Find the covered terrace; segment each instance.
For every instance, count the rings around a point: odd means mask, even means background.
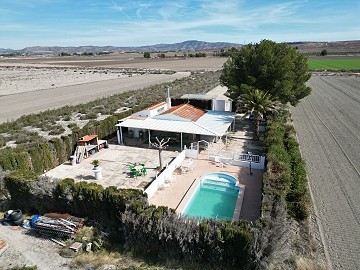
[[[175,106],[161,114],[150,117],[148,116],[139,116],[133,115],[121,121],[117,126],[117,138],[119,144],[124,144],[124,139],[126,136],[132,138],[142,140],[146,140],[150,148],[155,136],[164,137],[168,137],[172,140],[169,142],[175,144],[183,151],[185,145],[190,146],[190,143],[205,140],[211,142],[217,141],[234,128],[235,118],[235,113],[222,111],[209,111],[200,109],[188,104],[182,104]]]

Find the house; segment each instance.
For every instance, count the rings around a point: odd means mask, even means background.
[[[216,141],[226,135],[226,133],[234,128],[235,118],[235,113],[222,110],[207,110],[199,108],[187,103],[172,106],[169,91],[165,102],[161,102],[147,108],[119,121],[117,125],[117,138],[119,144],[124,144],[124,139],[127,135],[130,138],[148,140],[149,147],[156,136],[170,138],[170,144],[179,146],[181,151],[185,146],[189,146],[193,142],[197,142],[203,140],[210,142]]]

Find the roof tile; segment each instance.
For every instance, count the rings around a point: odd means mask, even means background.
[[[200,109],[193,106],[189,104],[182,104],[173,107],[163,113],[162,114],[162,115],[167,114],[173,114],[175,115],[192,121],[195,122],[206,113],[206,110]]]

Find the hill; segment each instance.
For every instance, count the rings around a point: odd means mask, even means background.
[[[61,53],[66,53],[71,54],[78,53],[76,54],[90,53],[113,52],[147,52],[186,51],[198,51],[212,49],[216,49],[236,47],[240,47],[242,45],[240,44],[224,42],[209,42],[192,40],[171,44],[160,44],[150,45],[135,47],[127,47],[105,46],[80,46],[76,47],[42,46],[27,47],[23,49],[19,50],[4,49],[0,49],[0,53],[16,53],[22,55],[57,55]]]

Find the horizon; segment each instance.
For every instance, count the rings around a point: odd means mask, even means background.
[[[50,47],[69,48],[92,47],[105,47],[126,48],[138,48],[145,47],[150,46],[148,47],[159,45],[167,45],[180,44],[182,43],[191,41],[196,42],[217,43],[226,43],[243,46],[244,45],[251,44],[251,42],[246,44],[235,43],[229,42],[217,41],[211,42],[200,40],[187,40],[183,41],[174,43],[163,43],[149,44],[134,46],[125,46],[103,45],[91,45],[93,44],[68,46],[50,45],[45,46],[37,45],[33,45],[17,49],[0,47],[0,49],[11,50],[17,51],[18,50],[22,50],[27,48],[42,47]],[[322,43],[349,42],[353,42],[360,41],[360,39],[355,39],[353,40],[345,40],[323,41],[285,41],[281,43],[285,43],[290,44],[295,43]]]
[[[267,2],[246,0],[239,1],[233,0],[225,0],[220,3],[213,0],[186,0],[179,3],[160,0],[127,1],[81,0],[77,1],[63,0],[40,0],[32,2],[25,0],[3,0],[0,9],[0,33],[2,37],[0,48],[7,48],[17,50],[33,46],[48,47],[111,46],[118,47],[135,47],[179,43],[190,40],[194,40],[210,42],[226,42],[240,44],[256,43],[264,39],[268,39],[278,42],[326,42],[359,40],[360,30],[357,17],[360,12],[360,2],[351,0],[344,1],[338,0],[327,1],[303,0],[286,1],[280,0],[272,0]]]

